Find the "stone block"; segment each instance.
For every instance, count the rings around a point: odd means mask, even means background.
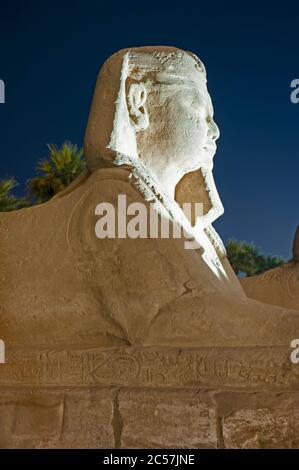
[[[154,390],[148,389],[131,389],[121,391],[118,398],[119,410],[122,421],[121,448],[128,448],[213,448],[217,447],[217,422],[215,409],[212,402],[207,394],[200,393],[195,389],[191,390],[185,389]]]

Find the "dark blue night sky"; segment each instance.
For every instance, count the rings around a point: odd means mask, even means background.
[[[221,132],[215,162],[215,177],[226,211],[220,221],[215,224],[224,241],[231,237],[254,242],[267,254],[277,254],[289,258],[292,238],[299,221],[299,106],[290,102],[290,82],[299,76],[299,6],[294,2],[280,2],[280,7],[271,2],[169,2],[143,1],[104,2],[88,0],[39,2],[0,1],[0,77],[6,84],[6,104],[0,106],[0,177],[15,176],[24,189],[25,180],[33,175],[37,161],[46,154],[46,143],[60,144],[67,139],[82,146],[86,122],[98,69],[106,58],[120,48],[142,45],[172,45],[195,52],[205,63],[208,74],[208,84],[214,102],[215,118]]]

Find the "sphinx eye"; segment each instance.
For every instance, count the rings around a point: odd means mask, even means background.
[[[189,106],[195,110],[196,111],[200,111],[201,107],[199,102],[197,101],[199,100],[191,99],[187,101]]]

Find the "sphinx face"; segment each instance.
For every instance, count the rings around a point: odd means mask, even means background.
[[[145,84],[147,91],[147,109],[149,117],[149,127],[144,131],[137,134],[138,152],[140,157],[158,176],[165,173],[165,167],[170,172],[174,172],[181,177],[185,174],[198,169],[213,170],[213,159],[216,149],[216,141],[219,136],[219,130],[213,119],[213,109],[212,102],[202,75],[197,76],[171,84]]]
[[[84,153],[89,169],[93,171],[102,165],[102,159],[117,164],[123,164],[118,155],[127,155],[134,160],[139,158],[157,175],[165,175],[167,167],[169,171],[180,172],[182,177],[185,173],[201,168],[211,169],[216,146],[215,142],[219,135],[218,129],[213,120],[213,108],[207,88],[205,67],[197,57],[190,53],[166,46],[150,46],[122,50],[110,57],[103,66],[98,79],[86,133]]]
[[[219,136],[219,130],[213,119],[213,109],[211,99],[205,85],[199,87],[195,85],[187,85],[178,89],[170,98],[165,110],[168,132],[165,132],[167,148],[165,153],[171,161],[172,157],[178,164],[183,173],[185,173],[199,169],[199,168],[212,169],[213,165],[213,159],[216,149],[216,140]]]

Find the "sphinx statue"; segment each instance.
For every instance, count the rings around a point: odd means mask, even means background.
[[[1,260],[0,311],[0,335],[7,345],[16,346],[88,347],[139,346],[288,346],[299,328],[299,311],[272,306],[248,298],[227,260],[223,243],[211,224],[224,212],[212,174],[218,129],[213,119],[213,107],[207,88],[205,67],[195,55],[172,47],[141,47],[119,51],[107,60],[99,73],[85,136],[84,153],[88,170],[68,188],[44,204],[8,213],[2,213],[0,217]],[[197,244],[196,249],[186,249],[184,238],[150,238],[108,237],[100,239],[95,235],[96,207],[101,203],[108,203],[116,207],[119,195],[125,195],[128,202],[154,206],[161,219],[168,218],[173,225],[184,225],[188,234]],[[202,203],[203,212],[193,220],[187,220],[181,208],[186,201]]]
[[[213,162],[219,131],[214,121],[204,65],[194,54],[172,47],[142,47],[121,50],[107,60],[99,73],[86,131],[84,150],[87,168],[69,187],[44,204],[0,215],[0,337],[6,361],[0,367],[0,447],[72,447],[135,447],[298,447],[296,439],[299,373],[290,359],[290,344],[299,334],[299,302],[277,306],[248,297],[228,262],[224,245],[212,224],[224,211],[213,176]],[[294,264],[298,258],[298,245],[295,241]]]
[[[242,285],[248,297],[271,304],[291,309],[299,310],[299,228],[298,226],[294,238],[292,252],[292,257],[287,263],[258,275],[248,277],[241,280]]]

